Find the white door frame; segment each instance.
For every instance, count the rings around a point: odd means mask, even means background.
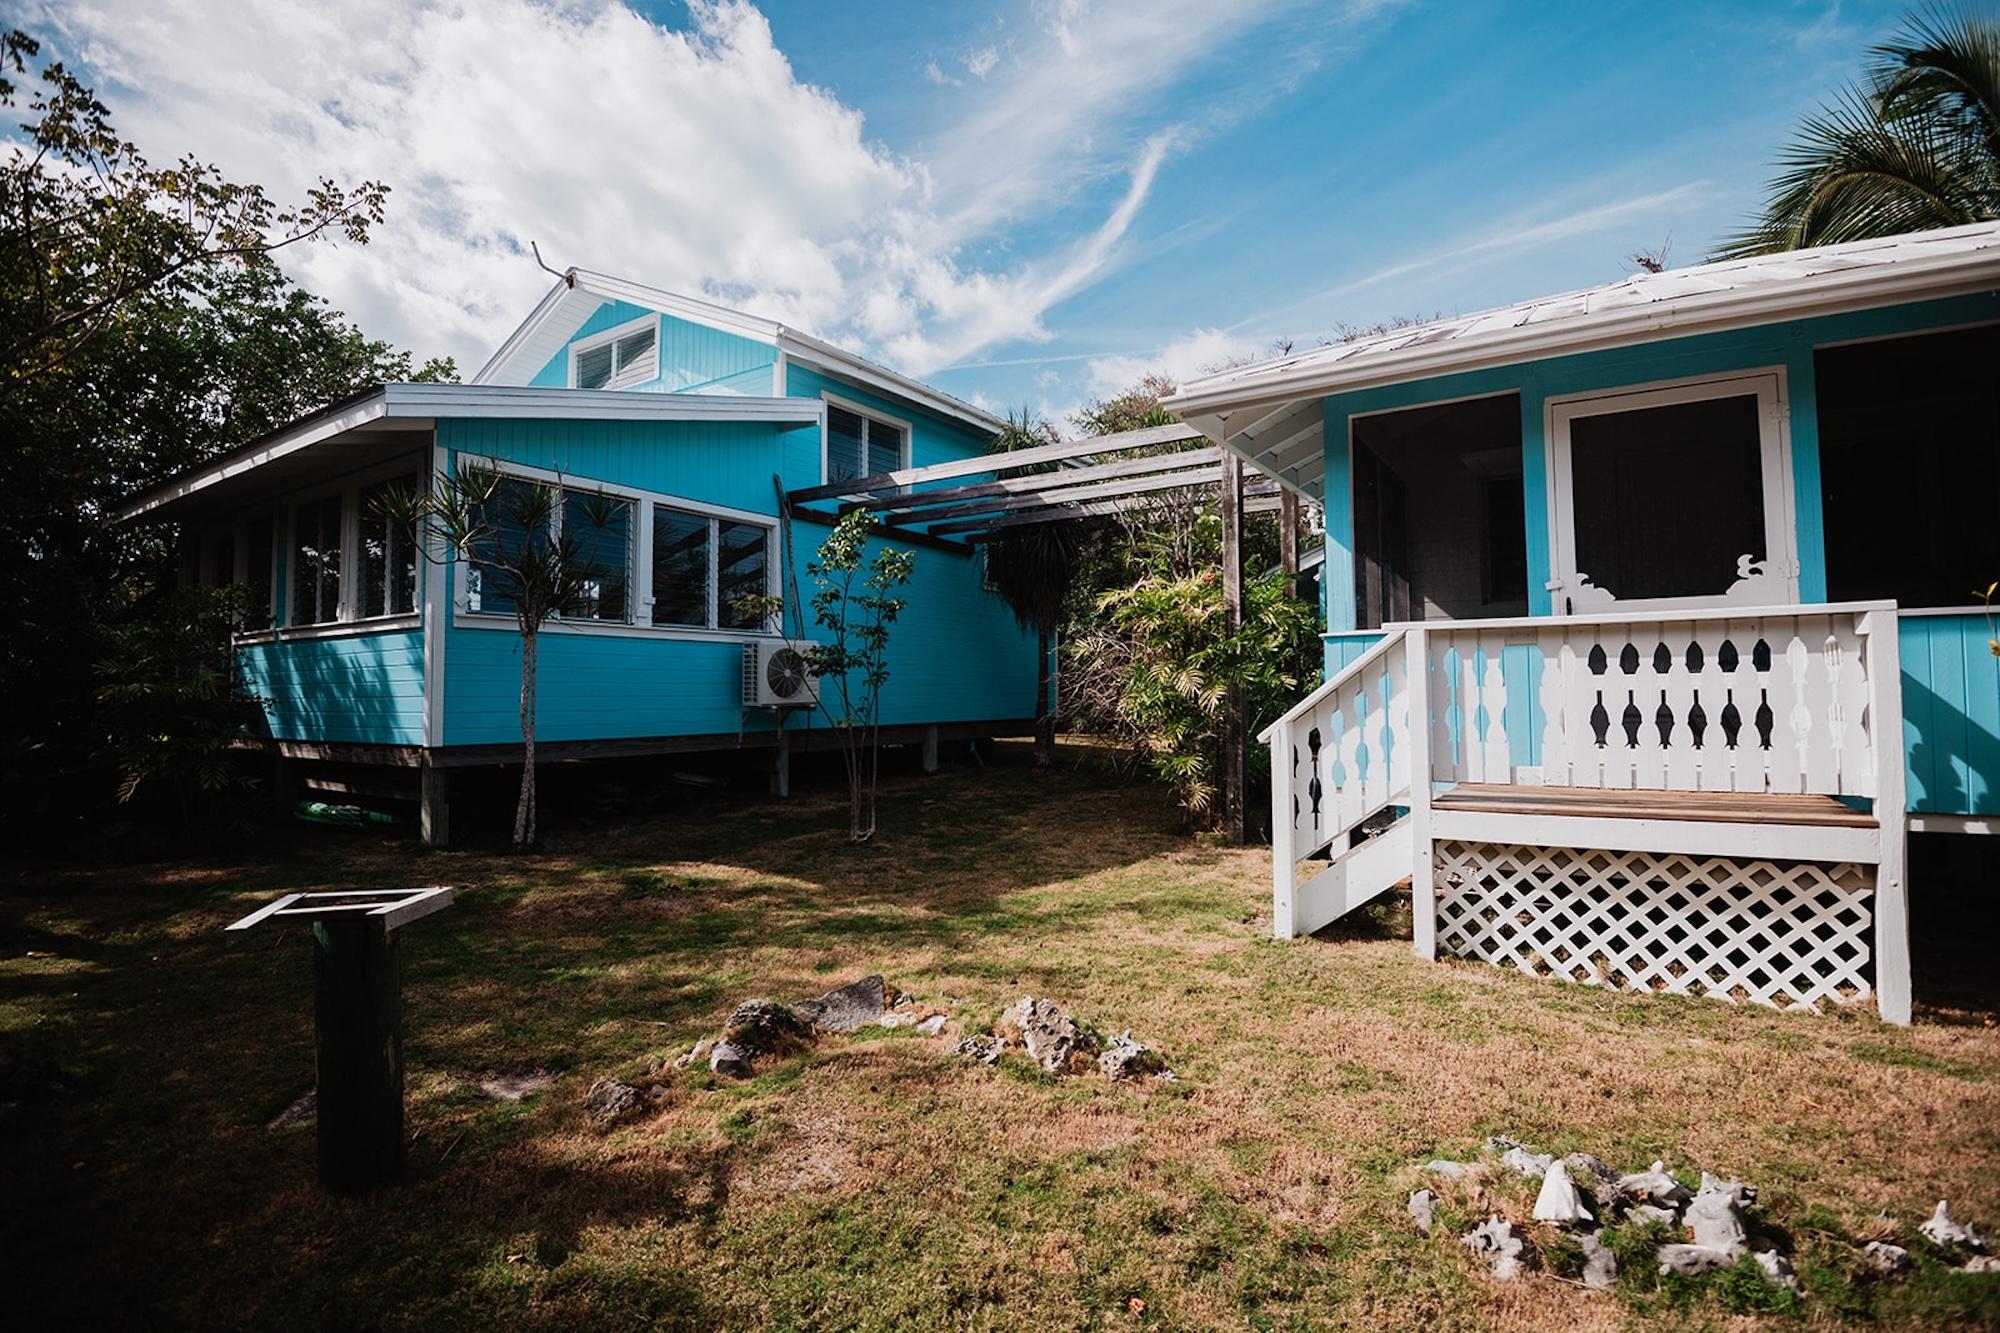
[[[1782,366],[1753,371],[1609,391],[1551,397],[1545,403],[1551,566],[1549,588],[1558,614],[1563,614],[1565,597],[1573,614],[1629,610],[1651,612],[1734,606],[1755,607],[1797,604],[1799,572],[1786,378]],[[1588,582],[1589,571],[1577,571],[1573,494],[1571,423],[1577,418],[1692,402],[1754,395],[1758,404],[1766,544],[1765,561],[1728,590],[1711,595],[1626,601]]]

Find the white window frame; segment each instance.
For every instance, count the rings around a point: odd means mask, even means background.
[[[1778,366],[1727,374],[1552,397],[1544,401],[1551,568],[1547,587],[1559,609],[1565,597],[1592,591],[1579,589],[1571,464],[1572,458],[1571,423],[1578,418],[1725,398],[1751,396],[1757,399],[1766,543],[1764,574],[1772,590],[1768,595],[1748,597],[1719,594],[1684,597],[1594,601],[1576,606],[1577,611],[1653,612],[1710,608],[1796,605],[1800,570],[1785,368]]]
[[[662,321],[660,315],[654,313],[639,317],[596,334],[574,340],[568,346],[566,385],[571,388],[578,388],[578,360],[580,355],[650,328],[654,334],[650,365],[644,367],[646,373],[633,373],[617,364],[615,349],[612,377],[596,391],[611,391],[651,382],[660,378]]]
[[[391,540],[391,554],[403,540],[417,548],[417,577],[410,611],[385,611],[371,615],[363,612],[364,579],[361,564],[363,558],[361,534],[363,494],[384,482],[393,483],[401,479],[413,488],[420,487],[423,481],[421,466],[406,471],[398,470],[357,482],[351,489],[347,519],[352,531],[347,544],[354,554],[354,588],[351,603],[354,623],[366,624],[406,619],[418,613],[422,606],[425,558],[420,533],[398,533],[394,523],[385,526]],[[385,593],[393,572],[392,564],[385,571]],[[348,600],[343,589],[343,603]]]
[[[418,625],[422,617],[423,552],[418,553],[420,575],[415,609],[371,616],[361,615],[360,530],[361,494],[381,482],[401,480],[421,485],[423,462],[407,458],[364,468],[334,481],[297,491],[270,507],[249,511],[238,521],[238,569],[247,575],[247,536],[250,519],[268,514],[273,519],[273,628],[248,632],[238,636],[239,641],[320,637],[379,632]],[[295,590],[296,571],[292,561],[298,509],[337,495],[341,501],[340,539],[342,569],[336,620],[298,623]],[[278,588],[284,588],[284,620],[280,624],[275,613]]]
[[[900,429],[902,440],[896,471],[913,467],[914,431],[911,422],[855,401],[824,391],[820,397],[829,407],[836,407],[861,417],[865,423],[877,422]],[[820,483],[825,485],[829,480],[830,442],[830,415],[823,412],[821,416]],[[869,437],[864,432],[863,447],[864,463],[869,446]]]
[[[636,508],[628,557],[631,619],[627,622],[553,618],[541,628],[548,632],[732,642],[780,637],[777,623],[759,630],[653,623],[654,592],[651,556],[655,505],[710,519],[710,547],[708,599],[710,626],[717,621],[716,521],[721,520],[761,526],[767,531],[766,592],[775,595],[781,587],[784,553],[782,526],[778,517],[499,459],[461,455],[460,464],[490,470],[504,476],[577,490],[586,490],[633,502]],[[452,595],[454,625],[460,628],[510,630],[517,626],[512,611],[472,611],[468,605],[469,563],[457,560]]]

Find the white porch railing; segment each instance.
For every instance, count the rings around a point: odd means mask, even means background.
[[[1275,934],[1309,933],[1408,875],[1416,896],[1415,947],[1427,957],[1436,952],[1431,819],[1434,792],[1458,783],[1745,794],[1812,794],[1873,799],[1880,829],[1875,916],[1884,1013],[1907,1012],[1903,876],[1903,744],[1895,608],[1886,602],[1784,608],[1400,624],[1262,733],[1272,749]],[[1349,848],[1351,831],[1392,806],[1404,812],[1385,837]],[[1327,848],[1328,866],[1300,884],[1298,865]],[[1521,839],[1532,843],[1532,816]]]

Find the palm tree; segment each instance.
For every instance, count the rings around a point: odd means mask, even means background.
[[[1083,537],[1076,523],[1058,520],[1005,531],[985,543],[986,579],[1012,610],[1020,626],[1037,634],[1038,657],[1034,767],[1045,768],[1052,760],[1055,719],[1051,696],[1051,645],[1064,617],[1066,603],[1082,563]],[[1010,414],[1005,426],[988,447],[994,453],[1004,453],[1049,443],[1055,438],[1051,429],[1024,409],[1018,416]]]
[[[1847,90],[1834,104],[1807,118],[1780,160],[1781,169],[1758,222],[1721,249],[1719,258],[1739,257],[2000,219],[2000,18],[1989,12],[1937,10],[1911,16],[1895,39],[1871,50],[1866,87]]]

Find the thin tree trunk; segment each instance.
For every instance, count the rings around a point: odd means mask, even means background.
[[[535,835],[536,794],[535,789],[535,706],[538,636],[534,628],[524,626],[522,638],[522,676],[520,702],[520,719],[524,743],[524,763],[514,831],[514,843],[518,846],[532,845]]]
[[[1050,636],[1045,629],[1038,632],[1038,658],[1035,735],[1033,757],[1033,767],[1038,770],[1048,768],[1052,761],[1054,718],[1050,703]]]

